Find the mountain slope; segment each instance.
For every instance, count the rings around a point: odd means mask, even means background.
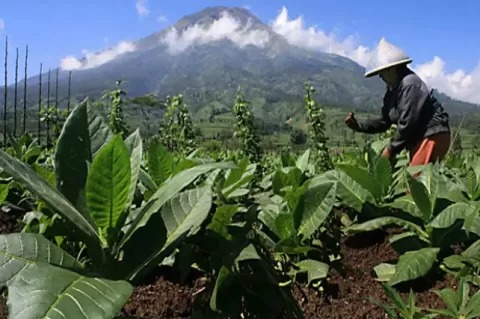
[[[108,62],[96,67],[72,71],[72,96],[81,99],[85,96],[99,97],[105,89],[114,87],[116,80],[126,79],[124,87],[130,96],[154,93],[163,96],[183,93],[187,104],[193,113],[207,117],[213,109],[229,109],[234,99],[234,94],[240,85],[246,98],[251,101],[258,116],[274,120],[283,119],[297,112],[303,113],[304,82],[310,81],[318,91],[317,100],[323,104],[338,106],[350,109],[378,112],[384,91],[383,82],[377,78],[367,79],[363,78],[364,68],[349,59],[333,54],[312,52],[293,46],[244,8],[210,7],[201,11],[184,17],[169,28],[133,42],[135,50],[123,54]],[[477,106],[453,100],[442,94],[436,94],[451,113],[465,112],[475,110]],[[28,79],[28,104],[34,107],[38,102],[38,76]],[[59,71],[59,100],[64,102],[67,91],[68,71]],[[8,95],[13,99],[13,86]],[[88,65],[88,61],[82,60],[83,66]],[[44,81],[44,94],[47,86]],[[55,69],[51,75],[54,80]],[[51,90],[54,97],[54,85]]]

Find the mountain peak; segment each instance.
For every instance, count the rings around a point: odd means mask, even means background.
[[[201,27],[205,27],[210,25],[214,22],[219,20],[226,15],[236,20],[243,25],[249,24],[253,27],[265,27],[266,25],[257,17],[247,9],[240,7],[215,6],[207,7],[200,11],[183,17],[173,27],[180,32],[196,25]]]

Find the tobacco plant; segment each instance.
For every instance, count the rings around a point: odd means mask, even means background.
[[[426,276],[434,267],[438,266],[438,261],[452,254],[451,245],[468,241],[468,233],[480,234],[478,212],[475,205],[460,202],[456,203],[450,200],[449,191],[454,186],[453,182],[440,173],[440,169],[438,165],[429,164],[420,169],[420,175],[416,178],[409,172],[405,172],[405,177],[408,183],[410,193],[397,198],[389,206],[398,210],[393,215],[377,217],[362,223],[355,223],[345,229],[349,232],[361,232],[370,231],[393,225],[405,228],[405,232],[392,236],[389,241],[401,255],[397,263],[393,264],[386,263],[378,265],[375,269],[380,280],[388,281],[388,284],[392,285]]]
[[[322,172],[333,169],[333,165],[327,145],[328,139],[325,134],[325,122],[326,116],[323,110],[316,101],[313,96],[316,92],[312,85],[306,84],[305,89],[305,95],[304,99],[309,127],[310,138],[313,144],[313,148],[316,152],[317,169]]]
[[[176,151],[185,155],[193,151],[196,145],[194,140],[195,138],[193,128],[193,123],[187,108],[183,101],[183,96],[182,94],[172,97],[167,96],[166,103],[166,110],[159,128],[159,135],[164,146],[170,151]]]
[[[260,139],[254,127],[254,117],[248,101],[246,101],[240,93],[240,88],[236,95],[235,102],[233,106],[233,112],[237,122],[237,127],[234,136],[242,141],[242,150],[244,155],[248,156],[251,162],[255,163],[260,161],[262,156],[262,151],[260,147]]]
[[[436,318],[440,316],[459,319],[472,319],[480,317],[480,291],[470,296],[470,287],[464,279],[460,279],[457,290],[448,287],[440,290],[434,290],[446,306],[445,308],[430,309],[416,306],[415,301],[415,296],[412,290],[410,291],[407,303],[403,300],[399,293],[395,291],[392,287],[386,284],[381,285],[386,293],[388,298],[392,300],[392,304],[382,303],[373,298],[370,298],[371,302],[382,307],[385,311],[389,318],[419,319]]]
[[[210,211],[212,197],[211,184],[204,183],[194,187],[189,186],[201,176],[215,169],[232,168],[233,164],[221,163],[197,164],[181,171],[162,182],[148,200],[138,207],[132,206],[141,169],[143,146],[138,130],[123,140],[120,134],[114,134],[91,107],[86,99],[75,108],[67,120],[60,136],[55,154],[55,187],[24,163],[0,150],[0,167],[45,204],[66,223],[65,234],[53,234],[66,236],[66,245],[74,242],[75,246],[67,246],[78,255],[74,258],[62,248],[56,246],[40,234],[10,234],[5,243],[8,253],[0,264],[4,265],[3,274],[8,277],[1,281],[9,290],[9,311],[13,314],[23,311],[25,298],[17,298],[38,290],[44,290],[43,294],[32,295],[39,307],[29,308],[30,317],[44,315],[49,311],[66,314],[68,301],[58,302],[50,298],[50,294],[73,295],[78,306],[87,317],[112,317],[124,304],[133,290],[129,282],[135,283],[172,253],[183,239],[196,232]],[[104,297],[96,296],[97,292],[89,291],[95,285]],[[53,286],[52,276],[57,277]],[[139,243],[144,249],[138,249]],[[149,246],[142,245],[149,241]],[[31,267],[23,266],[32,263]]]
[[[122,81],[117,81],[116,84],[117,88],[114,90],[105,92],[103,96],[102,95],[102,100],[107,101],[110,105],[110,109],[108,115],[108,123],[110,128],[114,134],[120,134],[124,138],[128,135],[129,129],[126,123],[124,114],[123,109],[125,103],[123,97],[127,94],[124,90],[120,88]]]
[[[389,318],[394,319],[422,319],[433,318],[437,315],[430,314],[426,314],[425,310],[417,306],[416,303],[415,296],[412,290],[410,290],[407,302],[403,300],[400,294],[396,291],[389,285],[382,283],[382,287],[386,294],[388,298],[392,300],[392,304],[383,303],[372,297],[368,298],[372,303],[381,307],[385,311]]]
[[[283,157],[283,162],[285,166],[275,171],[267,189],[255,197],[259,207],[259,218],[265,227],[257,230],[277,261],[277,269],[282,273],[290,277],[289,281],[294,281],[306,274],[307,282],[316,284],[327,277],[329,269],[329,263],[338,258],[338,251],[329,245],[334,241],[338,244],[338,236],[333,241],[329,240],[328,232],[333,230],[332,224],[325,224],[330,221],[336,193],[336,183],[317,178],[309,178],[309,171],[314,169],[314,164],[310,162],[310,150],[308,150],[292,162],[292,157]]]

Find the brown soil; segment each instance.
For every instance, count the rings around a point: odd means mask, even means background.
[[[302,285],[293,287],[293,293],[297,301],[303,310],[305,318],[315,319],[319,318],[326,319],[349,318],[353,319],[380,318],[386,318],[384,310],[370,302],[368,298],[371,296],[383,302],[389,302],[379,282],[375,280],[373,269],[377,264],[398,258],[398,254],[388,244],[388,233],[384,232],[373,233],[356,235],[342,241],[341,248],[344,269],[340,271],[334,270],[328,282],[324,293]],[[201,279],[191,280],[188,284],[180,285],[167,280],[165,276],[159,275],[151,283],[137,287],[130,301],[124,308],[122,315],[138,316],[140,318],[191,318],[195,297],[205,286]],[[449,285],[449,279],[438,275],[413,283],[417,306],[431,308],[444,307],[441,302],[431,289],[440,289]],[[404,298],[408,296],[409,290],[398,286]]]
[[[118,317],[151,318],[191,318],[193,307],[197,300],[201,299],[202,293],[209,282],[198,274],[192,278],[188,278],[185,283],[178,283],[175,279],[173,275],[168,274],[168,272],[159,270],[146,284],[140,285],[134,288],[134,292],[130,299],[129,303],[125,305]]]
[[[377,318],[387,318],[383,309],[370,302],[369,297],[373,297],[383,303],[390,302],[379,282],[375,280],[374,267],[383,262],[388,262],[399,257],[389,244],[386,232],[373,232],[352,236],[342,241],[341,248],[344,269],[341,273],[335,270],[328,281],[326,292],[322,294],[312,288],[300,287],[294,287],[294,295],[304,311],[305,318],[323,318],[327,319],[348,318],[356,319]],[[435,293],[430,289],[440,289],[448,286],[449,282],[448,278],[436,275],[436,278],[432,276],[412,283],[416,298],[416,305],[420,307],[433,308],[444,307]],[[409,288],[398,286],[404,300],[408,297]]]
[[[381,286],[375,279],[373,267],[382,262],[387,262],[398,257],[397,253],[392,249],[388,242],[387,232],[375,232],[353,236],[342,240],[341,249],[343,270],[333,270],[326,285],[324,294],[303,285],[293,287],[293,293],[297,301],[303,310],[305,317],[313,319],[321,318],[325,319],[348,318],[354,319],[373,318],[386,318],[383,310],[370,302],[368,298],[372,296],[383,302],[389,302]],[[174,276],[159,271],[151,276],[146,283],[137,286],[127,305],[123,309],[119,316],[134,318],[192,318],[193,309],[202,295],[204,288],[207,284],[206,280],[199,276],[189,279],[184,283],[179,283],[174,280]],[[414,284],[416,295],[417,306],[434,308],[444,306],[431,289],[440,289],[449,285],[448,279],[437,275],[419,281]],[[14,214],[0,211],[0,233],[8,233],[20,230],[16,222],[18,217]],[[0,318],[7,318],[7,310],[4,299],[0,298]],[[409,292],[405,288],[402,294],[405,299]],[[203,304],[208,303],[208,299],[203,298]]]

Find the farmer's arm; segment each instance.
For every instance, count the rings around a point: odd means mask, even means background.
[[[371,134],[382,133],[388,130],[391,125],[390,121],[386,118],[382,116],[378,118],[372,119],[363,120],[363,121],[358,120],[358,132]]]
[[[387,148],[391,156],[394,156],[401,152],[405,147],[408,140],[417,127],[422,109],[422,107],[428,96],[428,93],[422,90],[419,86],[413,84],[405,87],[399,93],[399,103],[400,115],[396,131],[390,143]]]
[[[382,115],[378,118],[365,120],[361,121],[357,121],[359,126],[357,131],[359,132],[371,134],[382,133],[388,130],[392,124],[388,117],[388,113],[391,95],[392,93],[389,91],[387,91],[383,99]]]

